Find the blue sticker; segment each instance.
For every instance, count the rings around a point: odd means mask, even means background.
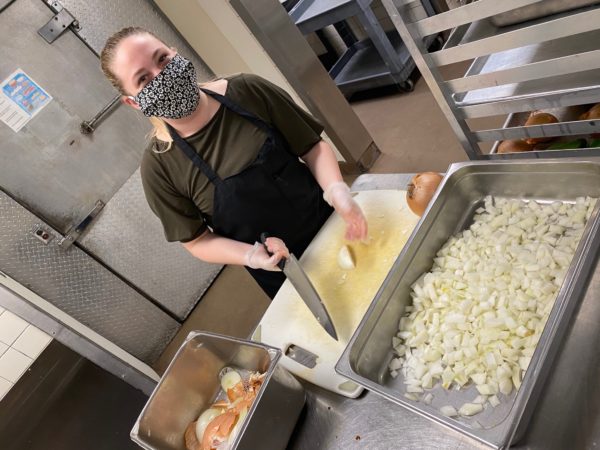
[[[7,80],[3,83],[2,88],[4,94],[15,104],[28,115],[32,116],[50,101],[51,97],[22,71],[17,71]]]

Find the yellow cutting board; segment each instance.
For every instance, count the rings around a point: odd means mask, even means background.
[[[350,397],[357,397],[363,389],[337,374],[334,367],[363,316],[418,221],[419,217],[412,213],[406,204],[406,191],[396,190],[359,191],[355,198],[365,214],[369,228],[369,244],[349,243],[344,239],[345,223],[335,212],[327,221],[301,257],[300,262],[322,299],[331,317],[340,340],[335,342],[318,323],[288,280],[284,283],[264,315],[254,334],[253,339],[281,349],[285,354],[290,345],[298,346],[318,356],[316,367],[309,368],[286,356],[281,359],[283,366],[294,374],[331,391]],[[342,245],[348,245],[355,256],[356,266],[354,270],[342,270],[337,264],[337,255]]]

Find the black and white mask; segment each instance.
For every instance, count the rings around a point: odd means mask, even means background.
[[[154,116],[172,119],[177,119],[191,114],[198,107],[199,97],[199,88],[197,82],[196,73],[192,62],[181,56],[177,53],[160,73],[143,88],[133,99],[138,103],[143,114],[148,117]]]

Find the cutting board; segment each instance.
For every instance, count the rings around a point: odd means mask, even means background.
[[[253,335],[253,339],[281,349],[285,355],[292,348],[299,347],[317,356],[316,365],[311,368],[285,356],[280,360],[284,367],[296,375],[322,387],[345,396],[354,398],[362,392],[361,387],[337,374],[334,367],[416,224],[419,218],[411,212],[406,203],[406,191],[396,190],[377,190],[373,191],[361,191],[354,197],[365,214],[369,227],[369,240],[368,244],[347,242],[344,238],[345,224],[335,212],[324,225],[301,257],[300,262],[320,295],[331,317],[340,340],[335,342],[318,323],[289,281],[285,282],[271,303]],[[337,264],[337,255],[342,245],[348,245],[356,260],[356,267],[352,270],[342,270]]]

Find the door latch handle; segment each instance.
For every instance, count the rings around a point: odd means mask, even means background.
[[[66,249],[72,245],[89,225],[93,220],[105,206],[104,202],[100,201],[96,202],[95,206],[89,214],[83,219],[79,225],[70,229],[65,236],[61,238],[58,242],[58,244],[61,248]]]

